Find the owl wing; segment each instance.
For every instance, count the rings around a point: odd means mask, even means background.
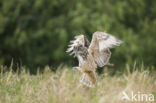
[[[71,52],[70,55],[75,54],[76,46],[77,48],[80,44],[81,45],[87,48],[89,47],[90,43],[86,37],[82,34],[81,35],[75,36],[75,40],[70,41],[71,44],[67,46],[69,47],[66,52]]]
[[[96,64],[100,67],[102,67],[107,64],[111,55],[111,53],[109,49],[112,48],[116,47],[114,46],[119,46],[122,42],[122,41],[111,35],[105,32],[103,32],[97,31],[99,32],[95,32],[93,35],[91,43],[89,47],[89,52],[91,52],[95,60]]]

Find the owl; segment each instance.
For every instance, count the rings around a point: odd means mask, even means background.
[[[92,86],[96,84],[97,80],[97,76],[96,69],[98,67],[102,67],[108,64],[109,62],[110,56],[111,58],[111,53],[110,49],[116,47],[114,46],[118,46],[123,42],[112,35],[102,31],[98,31],[93,33],[91,42],[89,42],[87,38],[82,34],[77,36],[75,36],[75,40],[69,42],[72,44],[68,45],[69,47],[66,52],[70,53],[70,55],[74,55],[78,60],[79,63],[77,67],[72,67],[75,69],[76,69],[82,73],[82,78],[81,76],[80,82],[88,86]]]

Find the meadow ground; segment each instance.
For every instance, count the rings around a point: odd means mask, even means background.
[[[2,73],[2,71],[0,75],[0,103],[156,103],[156,76],[154,71],[150,72],[147,70],[137,68],[132,68],[126,67],[127,71],[126,73],[116,74],[112,76],[109,72],[109,69],[104,69],[104,72],[100,75],[98,80],[98,84],[93,87],[90,88],[83,85],[79,83],[79,81],[81,74],[78,72],[67,67],[65,67],[54,72],[51,71],[48,66],[44,68],[46,69],[43,73],[39,73],[36,75],[31,75],[23,69],[21,73],[16,73],[11,71]],[[137,101],[127,100],[121,100],[122,95],[123,91],[128,94],[129,98],[132,92],[137,94],[136,97]],[[145,100],[139,102],[139,98],[143,95],[141,94],[146,94],[150,97],[146,98],[142,98]],[[154,101],[146,101],[146,99],[151,99],[150,94],[154,95]],[[6,69],[5,67],[1,66],[1,70]],[[129,72],[129,69],[134,69],[133,72]]]

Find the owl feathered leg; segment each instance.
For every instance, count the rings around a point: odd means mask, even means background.
[[[81,78],[80,82],[86,85],[91,87],[92,86],[96,83],[97,79],[96,78],[96,73],[92,71],[86,71],[88,72],[84,72]]]
[[[73,67],[73,69],[77,70],[81,72],[82,72],[82,69],[79,67]]]
[[[83,73],[81,77],[80,82],[90,87],[91,87],[96,83],[97,79],[96,72],[92,71],[83,71],[83,69],[79,67],[73,67],[73,68],[78,70]]]

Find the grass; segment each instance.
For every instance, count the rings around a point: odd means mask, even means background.
[[[124,73],[120,74],[116,73],[114,76],[110,75],[109,69],[104,69],[105,71],[99,77],[97,85],[91,88],[85,86],[79,83],[79,80],[81,75],[79,72],[72,70],[67,67],[65,67],[61,69],[59,69],[55,72],[50,71],[48,65],[45,69],[44,73],[39,73],[35,75],[31,75],[23,69],[21,73],[16,73],[11,70],[0,74],[0,103],[156,103],[156,78],[155,72],[150,72],[147,70],[136,68],[136,66],[132,73],[129,67],[125,68],[127,69],[127,73]],[[140,93],[153,94],[155,97],[155,101],[153,102],[149,102],[143,101],[139,102],[133,101],[121,100],[121,92],[124,91],[129,94],[132,91],[136,93]],[[6,69],[5,67],[1,66],[1,69]]]

